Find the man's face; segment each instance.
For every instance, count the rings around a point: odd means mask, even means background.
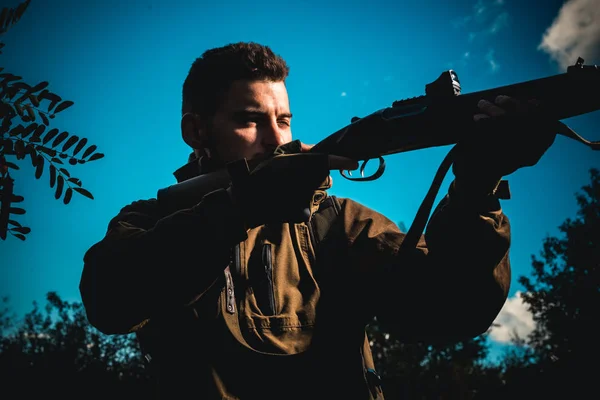
[[[258,81],[241,80],[233,82],[225,95],[222,104],[213,117],[210,132],[205,132],[208,134],[219,159],[225,163],[244,158],[250,159],[273,150],[278,146],[292,140],[291,125],[291,115],[288,96],[284,82]]]

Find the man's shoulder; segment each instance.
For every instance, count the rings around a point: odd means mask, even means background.
[[[335,201],[342,211],[347,212],[352,212],[362,210],[364,211],[377,212],[372,208],[359,201],[352,198],[334,195],[329,195],[330,198],[335,198]]]
[[[357,222],[361,225],[365,221],[371,221],[377,225],[386,226],[390,224],[395,225],[387,215],[381,211],[358,200],[352,198],[336,196],[339,207],[340,213],[349,224],[351,223]]]
[[[129,204],[121,208],[118,214],[111,219],[108,226],[109,230],[121,223],[126,223],[140,227],[144,226],[148,227],[153,225],[160,217],[158,203],[154,197],[149,199],[144,199],[136,200]]]
[[[158,202],[156,198],[149,198],[147,199],[139,199],[134,201],[129,204],[122,207],[118,214],[121,214],[135,212],[145,214],[155,214],[158,210]]]

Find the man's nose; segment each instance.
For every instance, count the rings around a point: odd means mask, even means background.
[[[261,136],[261,140],[263,145],[267,148],[275,148],[285,143],[285,137],[284,133],[277,123],[278,122],[274,122],[265,126]]]

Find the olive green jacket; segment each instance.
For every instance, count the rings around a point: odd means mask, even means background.
[[[90,323],[105,334],[137,333],[144,350],[153,358],[150,364],[157,374],[161,399],[363,399],[384,398],[367,383],[371,380],[364,367],[372,366],[371,351],[365,339],[365,327],[376,317],[386,330],[402,341],[448,342],[471,338],[487,331],[506,300],[510,282],[509,250],[510,226],[495,197],[468,206],[449,193],[438,205],[415,251],[404,254],[397,253],[404,236],[395,223],[376,211],[350,199],[339,198],[339,214],[326,240],[316,246],[306,224],[282,224],[245,230],[238,212],[223,189],[209,194],[196,206],[163,216],[155,199],[137,201],[127,206],[110,221],[106,235],[86,252],[80,286],[81,295]],[[313,213],[327,194],[328,184],[314,194]]]

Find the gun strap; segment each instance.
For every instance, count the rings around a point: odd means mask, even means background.
[[[455,148],[454,146],[446,156],[439,167],[430,188],[418,210],[416,215],[400,247],[400,251],[407,251],[416,247],[421,236],[424,231],[431,213],[434,203],[440,188],[446,175],[453,163],[453,155]],[[557,133],[582,143],[594,150],[600,150],[600,141],[590,141],[584,138],[562,122],[558,121],[558,129]],[[498,198],[510,198],[507,181],[500,181],[497,191]]]
[[[594,150],[600,150],[600,141],[590,141],[584,138],[568,126],[562,122],[558,121],[558,128],[559,126],[558,134],[562,135],[575,140],[586,145]]]
[[[437,195],[445,177],[453,162],[453,156],[456,146],[451,149],[443,160],[438,169],[431,185],[423,201],[420,206],[414,219],[400,246],[399,253],[407,252],[416,247],[421,236],[424,231],[426,226]]]

